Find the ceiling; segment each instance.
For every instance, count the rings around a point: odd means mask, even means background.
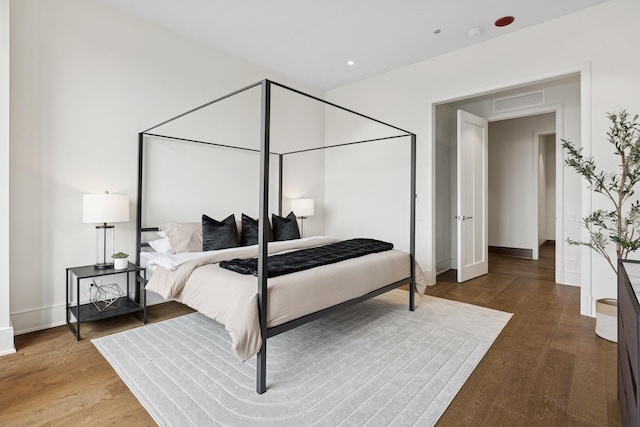
[[[140,17],[207,44],[221,51],[269,69],[317,89],[326,90],[338,87],[496,37],[601,3],[605,0],[349,0],[100,0]],[[500,28],[494,26],[495,20],[506,15],[515,16],[515,22],[509,26]],[[481,31],[478,38],[471,38],[467,35],[472,28]],[[347,61],[353,61],[355,65],[347,65]]]

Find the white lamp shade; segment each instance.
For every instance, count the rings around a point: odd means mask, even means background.
[[[308,217],[314,215],[314,199],[297,198],[299,199],[291,199],[291,208],[294,213],[297,217]]]
[[[87,194],[83,195],[83,223],[102,223],[125,222],[129,222],[129,199],[128,195],[103,193],[104,194]]]

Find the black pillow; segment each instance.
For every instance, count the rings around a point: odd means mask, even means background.
[[[274,238],[275,241],[279,241],[296,239],[300,239],[300,234],[298,226],[296,217],[292,211],[287,217],[282,217],[272,214],[272,222]]]
[[[230,248],[238,246],[238,236],[236,223],[234,214],[230,215],[221,222],[211,218],[204,214],[202,216],[203,246],[203,251],[207,251]]]
[[[245,246],[258,244],[258,220],[252,218],[242,213],[242,227],[241,246]],[[273,231],[270,225],[271,224],[267,224],[268,228],[268,240],[273,242]]]

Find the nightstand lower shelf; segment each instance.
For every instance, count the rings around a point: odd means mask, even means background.
[[[100,312],[93,303],[82,304],[79,307],[73,306],[68,309],[70,315],[74,317],[74,321],[70,321],[67,326],[74,334],[79,339],[78,323],[82,323],[100,320],[127,314],[133,314],[144,323],[146,323],[146,307],[125,296],[119,299],[119,305],[117,309],[107,309]],[[77,311],[79,308],[79,318]]]
[[[97,269],[93,266],[87,266],[67,268],[66,273],[66,295],[67,299],[66,308],[66,319],[68,328],[73,332],[77,340],[80,340],[80,327],[81,323],[106,319],[127,314],[133,314],[144,323],[146,323],[146,292],[143,287],[146,282],[146,269],[129,263],[125,269],[118,270],[112,269]],[[104,291],[106,293],[96,295],[97,302],[108,306],[100,311],[93,302],[81,304],[70,302],[71,288],[75,276],[75,296],[81,295],[80,288],[80,280],[108,276],[122,274],[126,275],[126,288],[122,289],[115,283],[98,287],[100,291]],[[135,276],[131,287],[130,275]],[[117,295],[124,295],[114,299]]]
[[[99,320],[130,313],[135,313],[139,311],[144,311],[143,305],[137,303],[126,296],[119,298],[119,307],[114,309],[108,309],[101,311],[98,310],[93,303],[82,304],[78,307],[70,307],[69,310],[70,314],[74,316],[76,320],[78,319],[77,310],[79,307],[80,315],[80,322],[85,322]],[[117,305],[118,303],[113,304]]]

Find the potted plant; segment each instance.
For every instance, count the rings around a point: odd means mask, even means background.
[[[618,156],[619,167],[618,171],[606,172],[598,170],[592,157],[585,158],[581,153],[582,149],[577,149],[570,141],[562,140],[562,146],[567,152],[565,163],[586,179],[591,190],[604,196],[610,203],[611,208],[595,210],[582,220],[584,227],[589,231],[589,240],[585,242],[567,239],[569,244],[587,246],[603,257],[617,275],[617,262],[606,249],[611,242],[615,245],[617,259],[626,259],[630,253],[640,248],[640,235],[637,231],[640,219],[640,201],[629,202],[634,193],[634,187],[640,180],[640,123],[638,123],[638,115],[631,117],[624,109],[618,113],[606,114],[611,123],[607,136],[608,142],[614,146],[614,153]],[[617,300],[610,298],[596,300],[596,334],[611,341],[617,341]]]
[[[128,265],[128,259],[129,255],[123,252],[117,252],[112,255],[112,257],[114,261],[114,269],[119,270],[126,269]]]

